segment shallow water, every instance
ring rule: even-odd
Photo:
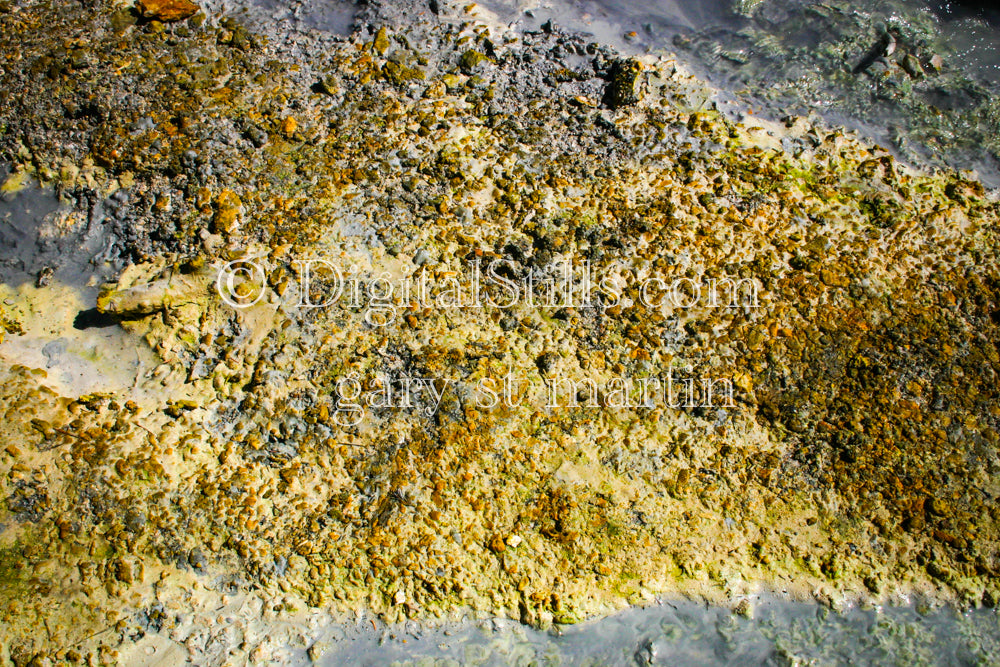
[[[941,30],[947,42],[954,50],[966,70],[979,79],[997,84],[1000,80],[1000,14],[1000,8],[996,7],[980,11],[970,10],[949,2],[934,4],[934,12],[941,20]]]
[[[769,598],[755,602],[749,619],[725,609],[677,599],[642,609],[629,609],[608,618],[544,633],[506,620],[488,620],[424,630],[414,624],[373,630],[369,620],[328,629],[318,643],[327,648],[318,663],[329,667],[346,664],[369,665],[401,664],[442,665],[819,665],[847,664],[894,665],[988,665],[1000,661],[1000,618],[991,609],[961,613],[951,608],[929,609],[916,604],[878,609],[851,608],[839,613],[815,604]],[[304,650],[286,656],[292,663],[307,664]]]
[[[643,0],[639,2],[621,3],[610,0],[561,0],[537,2],[518,0],[486,0],[483,4],[497,13],[503,21],[535,29],[551,19],[566,29],[589,33],[624,50],[634,52],[647,49],[670,48],[676,35],[700,33],[722,38],[728,33],[735,34],[753,24],[771,25],[787,39],[805,48],[815,47],[832,36],[808,25],[798,26],[790,33],[785,31],[792,16],[820,3],[815,0],[699,0],[695,2],[678,2],[674,0]],[[919,0],[856,0],[850,3],[850,10],[875,21],[895,18],[904,22],[924,17],[935,19],[941,33],[941,46],[953,49],[964,70],[979,79],[996,83],[1000,80],[1000,34],[996,31],[1000,18],[1000,10],[975,11],[947,2],[926,3]],[[775,72],[775,79],[780,78],[788,72]]]

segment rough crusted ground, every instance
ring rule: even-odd
[[[705,89],[666,61],[624,61],[609,50],[557,32],[513,38],[483,24],[424,15],[404,26],[370,24],[348,39],[300,36],[275,43],[227,19],[141,22],[122,6],[35,2],[6,4],[0,18],[0,155],[14,170],[6,190],[38,177],[83,211],[105,202],[101,230],[115,244],[110,263],[127,267],[96,304],[159,360],[130,390],[61,396],[43,372],[6,361],[2,384],[0,613],[5,660],[109,660],[149,632],[219,662],[265,655],[235,624],[197,612],[255,595],[259,616],[368,609],[390,620],[433,618],[469,608],[538,625],[568,623],[671,591],[733,602],[764,588],[830,601],[923,593],[968,604],[996,604],[997,588],[997,202],[968,176],[913,174],[880,149],[792,118],[783,126],[734,124],[711,110]],[[435,298],[457,281],[467,287],[476,261],[502,260],[503,275],[517,283],[586,262],[615,289],[580,307],[450,308],[401,302],[391,325],[373,326],[368,302],[296,309],[297,258],[321,257],[366,279],[426,274]],[[547,408],[542,383],[557,377],[590,378],[606,389],[612,377],[661,377],[669,371],[732,382],[734,406],[618,408],[609,389],[593,408]],[[652,308],[642,304],[637,285],[654,275],[663,281],[751,280],[758,307]],[[368,393],[418,377],[438,378],[439,406],[427,386],[408,409],[370,407],[358,427],[339,424],[337,381],[353,374]],[[267,292],[257,306],[234,310],[214,290],[219,269],[239,257],[251,258],[267,272]],[[522,381],[515,407],[478,407],[476,384],[509,373]],[[48,287],[9,286],[8,318],[30,319],[25,303],[46,303]],[[330,296],[331,284],[319,281],[312,297]]]

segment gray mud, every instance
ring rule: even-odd
[[[931,608],[918,604],[878,609],[850,608],[839,612],[814,604],[766,598],[748,607],[745,615],[691,601],[675,600],[644,608],[632,608],[610,617],[544,633],[506,620],[484,620],[424,630],[415,624],[374,628],[367,619],[322,630],[310,648],[292,651],[284,657],[292,664],[309,664],[310,649],[316,664],[332,667],[339,665],[731,665],[977,665],[996,664],[1000,657],[1000,620],[992,610],[960,612],[952,608]]]
[[[347,36],[353,32],[359,8],[357,4],[351,0],[332,0],[320,2],[304,0],[213,0],[205,5],[212,14],[241,18],[254,27],[268,26],[272,29],[303,32],[313,30],[339,36]]]
[[[0,284],[4,313],[18,323],[20,333],[6,335],[0,345],[0,358],[46,370],[48,384],[74,396],[100,390],[133,390],[140,371],[155,364],[147,345],[117,326],[117,321],[100,314],[92,306],[101,284],[119,271],[123,264],[117,235],[112,230],[117,209],[126,198],[124,191],[86,207],[70,196],[63,200],[51,189],[30,182],[18,191],[5,193],[0,200]],[[0,183],[7,179],[6,169],[0,169]]]
[[[4,194],[0,215],[0,282],[13,286],[29,283],[42,287],[54,280],[80,288],[89,296],[96,295],[96,288],[121,268],[120,246],[112,229],[114,214],[128,195],[122,191],[105,201],[89,204],[69,197],[64,201],[50,189],[31,183],[19,191]],[[6,170],[0,172],[0,182],[6,181]]]

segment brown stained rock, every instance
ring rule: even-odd
[[[142,17],[146,19],[167,22],[181,21],[194,15],[199,9],[198,5],[188,0],[138,0],[137,8]]]
[[[217,233],[231,233],[237,226],[239,219],[239,213],[242,203],[238,196],[231,190],[225,189],[219,195],[216,200],[216,210],[213,219],[213,230]]]
[[[490,541],[489,546],[490,550],[497,554],[503,553],[507,548],[502,537],[499,535],[494,535]]]

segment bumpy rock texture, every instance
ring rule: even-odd
[[[405,27],[373,25],[346,39],[300,36],[276,44],[229,19],[137,24],[129,8],[59,2],[7,4],[0,18],[0,156],[16,180],[41,179],[78,210],[106,213],[69,219],[70,228],[99,224],[110,241],[106,261],[123,269],[94,305],[157,355],[159,365],[114,392],[63,396],[44,371],[4,361],[1,380],[0,623],[6,657],[21,665],[42,658],[110,660],[148,632],[170,635],[195,656],[211,652],[213,639],[190,626],[198,600],[258,595],[272,616],[318,607],[427,619],[469,608],[542,625],[572,622],[670,591],[728,600],[764,588],[831,600],[922,592],[971,604],[995,604],[998,594],[997,472],[998,204],[975,180],[956,174],[920,175],[902,167],[882,149],[801,121],[778,127],[732,123],[704,106],[704,87],[666,62],[621,60],[611,51],[557,31],[514,39],[473,21],[440,22],[430,13]],[[458,308],[394,293],[395,317],[379,321],[367,296],[314,309],[298,308],[303,258],[322,258],[360,279],[424,275],[435,300],[457,285],[468,293],[476,264],[497,260],[511,282],[555,276],[568,260],[615,285],[587,304]],[[609,386],[613,377],[662,377],[671,371],[689,377],[729,379],[736,393],[730,407],[618,407],[606,390],[591,408],[548,407],[542,382],[557,376]],[[637,287],[653,276],[664,282],[745,281],[756,289],[758,305],[652,308]],[[407,407],[368,407],[360,424],[347,424],[338,382],[349,376],[368,396],[427,377]],[[262,298],[250,308],[232,308],[216,292],[219,270],[240,258],[263,270]],[[514,376],[511,406],[477,403],[478,382]],[[7,286],[24,302],[44,303],[49,286]],[[313,303],[332,295],[329,275],[313,279]],[[11,338],[30,307],[9,309]]]

